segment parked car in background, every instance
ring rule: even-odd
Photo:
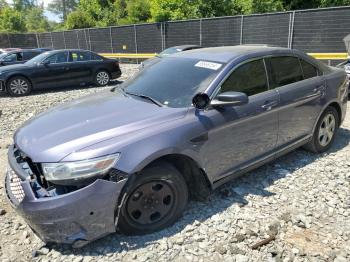
[[[36,48],[34,49],[42,52],[51,51],[54,49],[50,48]]]
[[[0,54],[11,51],[20,50],[19,48],[4,48],[0,49]]]
[[[43,53],[23,64],[8,66],[0,68],[0,90],[8,92],[12,96],[21,96],[29,94],[33,88],[50,88],[62,86],[68,86],[85,85],[90,83],[94,83],[100,86],[108,85],[111,79],[116,79],[122,74],[117,60],[105,58],[93,52],[82,50],[56,50]]]
[[[42,53],[43,52],[35,49],[17,49],[19,50],[14,50],[5,52],[1,54],[0,55],[0,66],[4,66],[18,64],[22,64],[28,61],[38,55]]]
[[[144,234],[159,230],[175,222],[185,209],[189,198],[204,199],[212,189],[301,146],[318,153],[328,150],[333,143],[337,130],[345,118],[347,106],[347,77],[343,70],[327,66],[301,52],[292,49],[253,46],[236,46],[200,49],[174,54],[159,60],[152,66],[144,69],[118,87],[61,105],[32,119],[16,131],[13,145],[9,147],[8,156],[10,167],[6,177],[6,192],[11,202],[43,241],[73,244],[77,247],[118,230],[126,234]]]
[[[163,51],[159,54],[158,54],[154,57],[146,60],[141,63],[140,68],[141,69],[147,66],[151,65],[159,59],[163,57],[170,56],[168,55],[174,54],[180,52],[192,50],[202,48],[201,46],[195,45],[182,45],[180,46],[176,46],[168,48]]]

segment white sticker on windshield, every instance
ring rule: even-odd
[[[211,62],[203,61],[199,61],[196,65],[195,63],[195,67],[205,68],[208,69],[215,70],[215,71],[221,68],[222,64]]]

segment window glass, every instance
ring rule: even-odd
[[[9,62],[22,61],[22,57],[21,53],[14,53],[7,55],[4,59],[4,61]]]
[[[103,60],[103,58],[97,54],[93,53],[91,53],[91,60],[95,60],[93,61],[99,60]]]
[[[68,60],[68,52],[59,52],[61,53],[57,53],[51,56],[44,60],[45,61],[50,61],[50,64],[63,63],[67,62]]]
[[[286,57],[272,57],[270,60],[272,71],[272,77],[274,81],[274,83],[273,87],[278,87],[286,85],[303,80],[303,76],[301,67],[298,58],[289,56],[284,56]]]
[[[71,62],[84,61],[90,61],[91,59],[91,54],[89,52],[73,51],[74,52],[70,52],[70,57],[69,61]]]
[[[302,59],[300,59],[300,62],[302,67],[304,78],[305,79],[312,78],[318,76],[318,72],[317,68]]]
[[[38,55],[39,53],[40,52],[31,51],[27,51],[29,52],[24,52],[23,54],[24,60],[29,60]]]
[[[249,96],[251,96],[268,90],[266,74],[264,63],[262,59],[254,61],[244,64],[235,70],[228,78],[224,83],[221,88],[220,92],[234,91],[246,93]]]

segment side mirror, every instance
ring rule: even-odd
[[[248,103],[249,99],[247,95],[245,93],[239,92],[235,92],[229,91],[231,92],[226,92],[219,94],[216,98],[212,100],[210,104],[214,107],[217,106],[240,106]]]

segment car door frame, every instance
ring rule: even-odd
[[[262,92],[258,94],[267,94],[268,92],[275,93],[279,104],[279,94],[274,89],[270,89],[270,79],[271,75],[266,64],[265,57],[268,55],[256,55],[238,62],[233,62],[229,64],[227,69],[223,70],[223,74],[222,74],[218,83],[213,86],[208,87],[205,93],[209,93],[210,100],[215,98],[219,92],[223,84],[231,75],[236,69],[245,64],[254,61],[259,60],[263,60],[265,71],[267,83],[267,91]],[[220,186],[228,181],[233,179],[241,175],[246,172],[266,163],[274,159],[275,155],[273,149],[265,154],[257,156],[254,160],[249,163],[250,159],[243,163],[244,165],[242,167],[238,167],[232,166],[229,171],[224,173],[217,176],[211,176],[214,187]],[[274,110],[278,110],[278,104],[271,107],[269,111]],[[277,129],[275,145],[277,145],[278,133],[278,129]],[[276,116],[277,127],[278,127],[278,115]],[[204,110],[206,111],[211,110],[216,110],[213,108]]]

